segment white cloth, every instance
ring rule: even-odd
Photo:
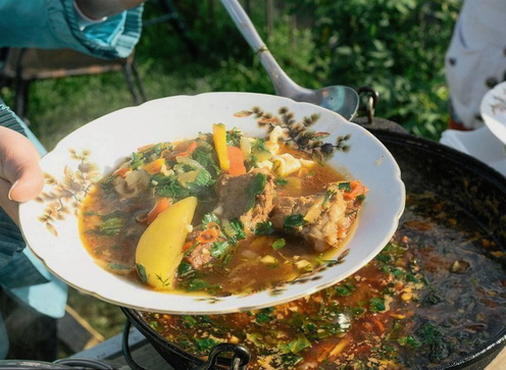
[[[480,113],[480,104],[483,96],[492,86],[487,86],[487,81],[498,83],[506,79],[506,0],[466,0],[460,14],[459,19],[454,29],[452,40],[445,59],[445,70],[453,109],[460,123],[469,128],[477,128],[482,126],[482,121],[478,118]]]

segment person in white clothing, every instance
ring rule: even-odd
[[[445,60],[445,71],[450,92],[451,116],[449,127],[453,129],[473,130],[480,127],[484,124],[480,114],[480,103],[486,92],[497,84],[506,80],[506,0],[466,0],[460,13],[459,18],[455,26],[452,39]]]

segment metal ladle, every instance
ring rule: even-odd
[[[290,98],[296,101],[307,102],[315,104],[341,114],[344,118],[349,119],[353,118],[357,110],[359,103],[359,98],[357,92],[353,89],[349,87],[340,85],[330,86],[315,90],[309,89],[302,87],[293,81],[282,69],[276,61],[260,37],[249,17],[237,0],[221,0],[221,2],[226,9],[239,30],[254,52],[259,55],[262,64],[269,76],[278,95]]]

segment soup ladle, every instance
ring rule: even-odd
[[[333,111],[340,114],[347,119],[353,118],[357,110],[359,103],[359,98],[357,92],[350,87],[339,85],[330,86],[314,90],[302,87],[293,81],[283,70],[277,62],[259,35],[250,19],[240,4],[237,0],[221,0],[221,2],[229,14],[243,36],[255,53],[259,55],[260,60],[264,68],[268,74],[272,82],[277,95],[287,97],[296,101],[313,103]]]

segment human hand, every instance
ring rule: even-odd
[[[17,132],[4,127],[0,127],[0,205],[13,220],[18,224],[18,206],[20,202],[24,202],[34,198],[39,194],[43,186],[43,178],[42,171],[39,165],[39,155],[36,149],[27,138]]]
[[[89,18],[95,20],[99,20],[105,17],[112,16],[117,14],[123,11],[137,6],[143,3],[146,0],[75,0],[77,6],[82,13]]]

